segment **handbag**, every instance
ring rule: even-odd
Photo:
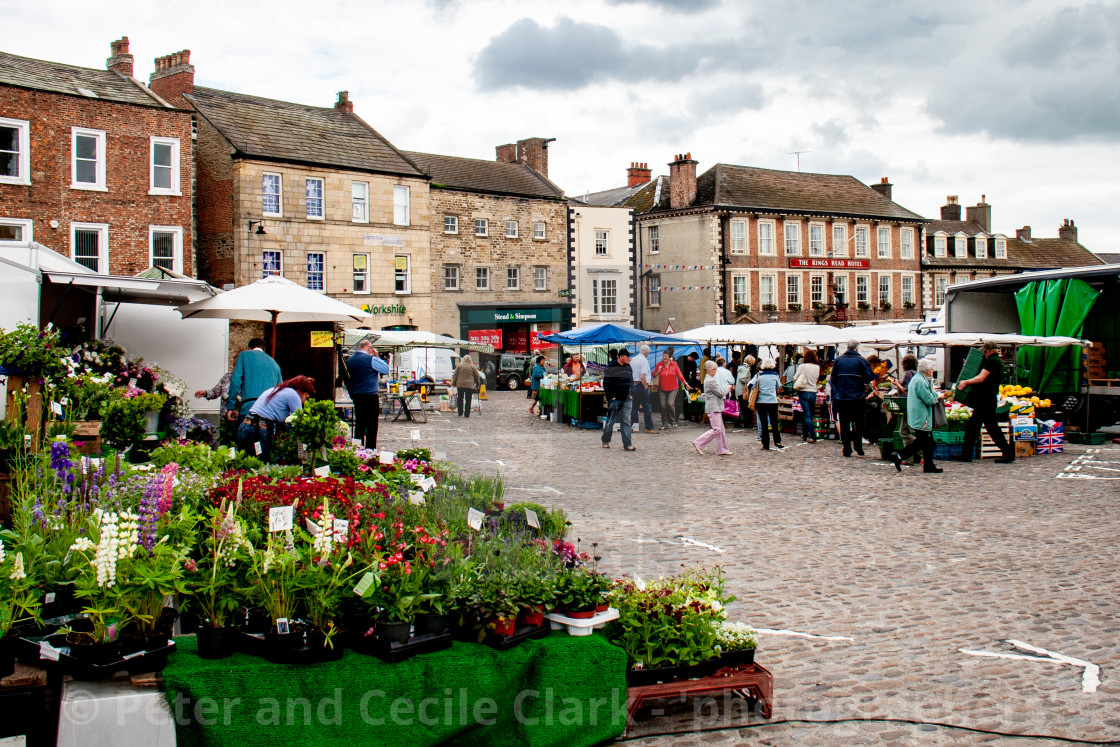
[[[739,402],[731,396],[724,401],[723,415],[732,418],[738,418],[741,412]]]
[[[752,410],[756,409],[759,388],[756,382],[756,384],[751,390],[748,400],[748,407]]]
[[[933,428],[947,428],[947,417],[944,405],[940,400],[932,406],[932,424]]]

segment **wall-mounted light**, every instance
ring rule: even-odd
[[[255,233],[257,235],[266,235],[266,232],[263,227],[263,220],[259,220],[255,221],[251,220],[248,223],[248,230],[251,235]],[[256,225],[258,229],[254,232],[252,227]]]

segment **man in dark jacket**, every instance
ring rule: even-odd
[[[351,398],[354,404],[354,438],[362,442],[367,449],[376,449],[380,411],[379,390],[379,378],[389,374],[388,365],[379,355],[368,340],[362,340],[346,364],[350,382],[349,389]]]
[[[701,383],[698,373],[698,360],[699,356],[695,351],[677,359],[678,366],[684,378],[686,387],[691,391],[700,391]],[[685,413],[685,405],[687,401],[684,392],[682,392],[676,408],[676,413]],[[702,418],[702,411],[685,416],[696,422],[700,422]]]
[[[840,424],[840,433],[843,446],[843,457],[850,457],[853,450],[860,456],[864,456],[861,423],[869,384],[874,377],[867,361],[857,353],[859,342],[852,340],[847,343],[847,350],[835,360],[830,377],[832,401]]]
[[[619,423],[624,448],[627,452],[636,450],[631,441],[631,413],[632,401],[630,395],[633,378],[630,362],[630,352],[624,348],[618,351],[617,356],[606,369],[603,379],[603,384],[607,414],[607,419],[601,441],[603,448],[609,448],[615,423]]]

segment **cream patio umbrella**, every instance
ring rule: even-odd
[[[298,322],[364,322],[370,318],[366,312],[299,285],[280,276],[269,276],[248,285],[220,293],[210,298],[177,307],[184,319],[193,317],[235,319],[271,322],[271,351],[275,354],[276,324]]]

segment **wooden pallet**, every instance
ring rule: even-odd
[[[1090,375],[1089,382],[1089,386],[1108,387],[1113,387],[1120,388],[1120,379],[1104,378],[1105,377],[1095,378]]]
[[[1002,452],[988,434],[985,428],[981,430],[981,440],[980,459],[991,458],[997,458],[1002,456]],[[1012,444],[1011,427],[1009,422],[1005,427],[1004,437]]]

